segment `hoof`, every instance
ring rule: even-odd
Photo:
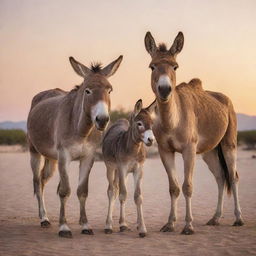
[[[104,229],[105,234],[112,234],[113,232],[113,230],[111,229]]]
[[[209,220],[206,225],[215,226],[216,226],[220,225],[218,221],[219,220],[217,220],[213,218]]]
[[[144,238],[146,235],[146,233],[139,233],[139,237]]]
[[[190,235],[194,234],[194,229],[191,227],[186,227],[182,230],[181,234],[186,235]]]
[[[173,232],[174,230],[174,229],[173,225],[172,225],[168,223],[164,225],[160,230],[160,232]]]
[[[120,232],[128,231],[132,231],[126,226],[120,226]]]
[[[72,238],[72,234],[71,231],[65,231],[61,230],[63,231],[59,231],[59,237],[70,238]]]
[[[94,235],[93,230],[91,229],[85,229],[81,231],[81,234],[92,235]]]
[[[45,220],[41,222],[41,227],[43,228],[47,228],[51,226],[50,222],[47,220]]]
[[[236,220],[233,224],[233,226],[243,226],[244,224],[244,222],[240,219],[241,220]]]

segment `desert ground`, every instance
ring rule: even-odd
[[[195,234],[190,236],[181,235],[180,233],[184,225],[185,207],[183,195],[179,196],[178,219],[175,232],[169,233],[158,232],[165,223],[169,215],[170,205],[167,176],[159,158],[146,159],[143,185],[144,203],[144,216],[148,231],[147,237],[139,239],[136,227],[136,210],[133,200],[133,180],[131,175],[128,181],[127,221],[132,231],[120,233],[118,224],[119,206],[117,201],[114,213],[114,233],[107,235],[103,233],[107,210],[107,183],[104,162],[95,162],[90,177],[89,196],[87,202],[87,215],[94,232],[93,236],[84,235],[80,234],[81,230],[78,223],[79,213],[79,204],[76,195],[76,188],[78,180],[78,162],[72,162],[69,173],[72,192],[67,204],[67,217],[69,225],[73,233],[73,239],[58,238],[58,224],[59,200],[56,191],[59,178],[57,171],[46,187],[45,200],[52,227],[45,229],[41,228],[39,224],[37,202],[33,195],[32,182],[32,172],[29,165],[29,153],[0,153],[0,255],[92,255],[199,255],[256,255],[256,160],[250,157],[256,152],[240,150],[238,156],[238,168],[240,176],[240,199],[245,225],[241,227],[233,227],[231,223],[235,220],[233,212],[233,199],[225,195],[224,214],[220,226],[206,226],[205,224],[212,216],[216,207],[217,195],[217,186],[213,177],[200,157],[198,157],[194,178],[194,188],[192,205],[193,209]],[[180,184],[182,184],[183,174],[181,157],[177,154],[177,170]]]

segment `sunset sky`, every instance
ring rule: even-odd
[[[185,37],[184,47],[178,58],[177,82],[186,82],[195,77],[201,78],[205,89],[223,92],[231,98],[237,112],[256,115],[256,0],[230,0],[223,1],[189,0],[185,1],[159,0],[122,1],[114,0],[81,1],[47,0],[0,0],[0,121],[9,120],[15,121],[26,120],[32,97],[40,91],[57,87],[67,90],[72,89],[74,85],[79,84],[83,81],[73,70],[68,61],[68,56],[73,56],[82,63],[89,65],[91,61],[100,61],[105,65],[112,61],[122,54],[124,58],[119,70],[110,80],[114,89],[112,96],[112,109],[122,106],[126,109],[131,109],[136,101],[141,97],[147,105],[153,100],[154,96],[150,86],[150,70],[148,66],[150,58],[144,47],[144,36],[147,31],[151,31],[157,42],[166,42],[169,48],[179,30],[183,32]]]

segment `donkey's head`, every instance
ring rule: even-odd
[[[104,130],[107,125],[109,121],[110,99],[110,94],[112,90],[112,85],[108,82],[107,78],[113,75],[117,70],[124,56],[120,56],[116,60],[112,62],[108,65],[106,67],[102,68],[100,64],[91,65],[90,69],[77,61],[72,57],[69,58],[72,66],[76,73],[84,78],[84,81],[79,90],[82,94],[82,99],[81,103],[87,116],[88,116],[95,125],[98,130]]]
[[[182,50],[184,42],[184,37],[182,32],[179,32],[169,50],[167,48],[165,44],[160,44],[157,48],[155,41],[150,32],[147,32],[145,38],[145,45],[146,49],[151,56],[152,60],[149,66],[152,69],[151,82],[152,89],[155,94],[157,99],[161,101],[167,101],[170,95],[172,90],[175,89],[176,83],[176,74],[175,72],[178,67],[178,65],[176,61],[176,57],[178,53]]]
[[[151,146],[153,143],[155,138],[153,134],[152,129],[153,122],[151,116],[156,106],[156,101],[155,101],[149,106],[147,108],[143,108],[142,104],[142,100],[141,99],[137,101],[135,105],[134,110],[131,115],[130,123],[132,127],[133,139],[136,141],[141,141],[148,146]]]

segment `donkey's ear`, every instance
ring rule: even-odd
[[[157,104],[156,99],[144,110],[146,110],[151,114],[153,114],[156,110]]]
[[[91,73],[91,70],[85,66],[74,59],[73,57],[69,57],[69,60],[75,72],[79,75],[85,78]]]
[[[142,108],[142,101],[140,98],[136,103],[134,109],[134,116],[137,116],[138,115]]]
[[[118,58],[102,69],[101,73],[107,77],[107,78],[111,76],[116,72],[120,65],[122,61],[123,57],[121,54]]]
[[[151,56],[152,58],[157,49],[157,47],[155,43],[155,41],[153,37],[150,32],[147,32],[145,36],[144,43],[145,43],[145,47],[148,52]]]
[[[182,32],[179,32],[174,41],[173,44],[169,50],[170,54],[176,57],[177,54],[181,52],[182,49],[184,44],[184,36]]]

